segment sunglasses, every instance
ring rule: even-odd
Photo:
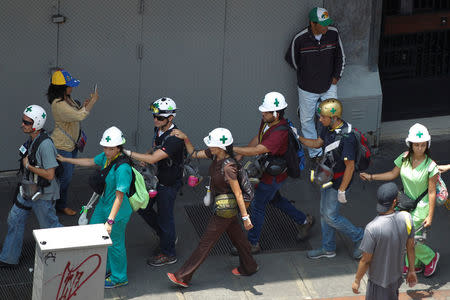
[[[157,119],[158,121],[162,121],[166,119],[167,119],[167,117],[154,115],[153,117]]]
[[[33,125],[34,122],[33,121],[29,121],[22,119],[22,123],[25,125],[29,125],[27,126],[32,125]]]

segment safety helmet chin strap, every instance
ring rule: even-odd
[[[277,118],[277,111],[274,111],[273,114],[274,117]]]

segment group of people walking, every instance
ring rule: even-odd
[[[148,152],[138,153],[125,148],[125,134],[115,126],[105,129],[100,142],[103,152],[92,158],[77,158],[83,147],[83,133],[79,122],[87,117],[99,97],[97,90],[82,104],[72,99],[71,92],[80,83],[64,70],[58,70],[53,75],[47,94],[55,124],[52,134],[48,135],[43,128],[48,115],[40,105],[28,105],[23,113],[21,129],[30,137],[21,148],[21,186],[8,217],[8,231],[0,256],[0,267],[11,267],[18,264],[26,220],[33,209],[42,228],[61,226],[56,215],[57,210],[67,215],[74,215],[75,211],[67,206],[67,193],[74,165],[98,167],[105,173],[104,187],[89,223],[103,223],[113,242],[109,248],[105,278],[105,289],[128,285],[125,233],[132,211],[128,197],[132,176],[132,160],[158,166],[157,197],[151,198],[147,207],[136,211],[155,232],[160,243],[146,263],[158,267],[177,263],[174,206],[177,194],[182,184],[185,151],[194,158],[212,160],[209,169],[211,196],[214,212],[196,248],[186,262],[174,273],[167,273],[169,280],[182,287],[188,287],[193,275],[223,233],[227,233],[233,244],[232,254],[239,256],[239,265],[230,271],[237,276],[254,274],[259,268],[253,256],[261,251],[260,240],[267,205],[271,204],[286,214],[297,224],[298,240],[306,240],[316,219],[310,214],[301,211],[280,193],[288,175],[285,168],[278,172],[267,168],[263,171],[250,206],[246,206],[239,181],[240,159],[244,156],[264,156],[275,165],[278,158],[282,158],[289,147],[289,125],[284,117],[288,104],[284,96],[278,92],[267,93],[259,107],[261,122],[257,133],[245,147],[234,146],[232,133],[227,128],[215,128],[204,138],[205,150],[196,150],[187,135],[174,124],[178,106],[172,98],[160,98],[150,104],[149,108],[154,124],[153,138]],[[294,37],[286,54],[286,61],[297,71],[298,81],[300,119],[303,135],[296,138],[309,150],[310,164],[316,164],[319,160],[331,170],[333,174],[328,185],[321,187],[320,205],[321,247],[307,252],[309,259],[331,258],[336,255],[336,229],[348,236],[353,243],[352,257],[361,261],[353,286],[353,291],[358,292],[360,280],[368,268],[372,300],[381,295],[397,295],[403,272],[411,285],[417,281],[415,273],[422,272],[428,277],[435,272],[440,255],[423,243],[411,244],[415,228],[431,226],[434,217],[437,173],[449,170],[450,166],[437,166],[430,156],[431,137],[424,125],[416,124],[412,126],[406,139],[408,151],[398,156],[391,171],[378,174],[360,173],[360,179],[368,181],[378,180],[391,181],[400,175],[406,196],[415,199],[422,197],[411,214],[395,212],[399,190],[391,184],[381,186],[378,193],[378,217],[365,228],[356,226],[340,214],[340,207],[347,202],[346,194],[354,177],[358,142],[350,124],[342,119],[343,107],[337,96],[337,83],[343,72],[345,57],[339,35],[325,9],[316,7],[309,13],[310,25]],[[395,252],[388,276],[379,275],[384,272],[376,262],[384,258],[378,251],[390,252],[392,246]],[[400,224],[400,230],[392,235],[391,222]],[[394,245],[383,239],[401,236]],[[323,127],[317,132],[313,118],[317,118]],[[407,246],[408,258],[404,267],[403,250]]]

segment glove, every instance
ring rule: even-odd
[[[131,156],[131,151],[126,149],[123,149],[123,153],[128,156]]]
[[[338,201],[343,204],[347,203],[345,192],[345,191],[338,190]]]

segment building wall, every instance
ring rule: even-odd
[[[9,42],[0,44],[0,86],[3,103],[8,103],[0,113],[0,126],[5,129],[0,148],[5,157],[0,163],[0,170],[17,169],[17,150],[26,138],[19,128],[21,114],[25,106],[32,103],[42,105],[50,114],[50,107],[45,98],[52,67],[64,67],[82,82],[74,89],[73,97],[82,100],[88,97],[95,83],[99,86],[100,99],[87,119],[81,123],[88,136],[87,150],[82,156],[93,156],[101,151],[98,142],[104,129],[115,124],[125,132],[128,149],[146,151],[151,145],[153,121],[148,110],[149,103],[161,97],[172,97],[180,108],[176,118],[177,125],[187,132],[197,147],[203,147],[202,138],[215,127],[223,126],[231,129],[237,144],[246,144],[256,133],[261,118],[257,108],[266,92],[277,90],[285,95],[289,105],[287,116],[298,124],[296,110],[298,103],[295,73],[284,61],[284,54],[292,37],[308,24],[307,14],[313,6],[326,6],[341,29],[348,64],[367,66],[370,23],[370,1],[345,1],[345,10],[343,0],[310,0],[306,1],[290,0],[277,1],[267,0],[242,1],[236,0],[192,0],[188,1],[170,0],[133,0],[129,1],[111,0],[44,0],[37,3],[24,0],[6,0],[0,11],[0,39]],[[51,24],[51,15],[63,14],[67,21],[62,24]],[[54,129],[51,118],[46,125],[47,130]]]

